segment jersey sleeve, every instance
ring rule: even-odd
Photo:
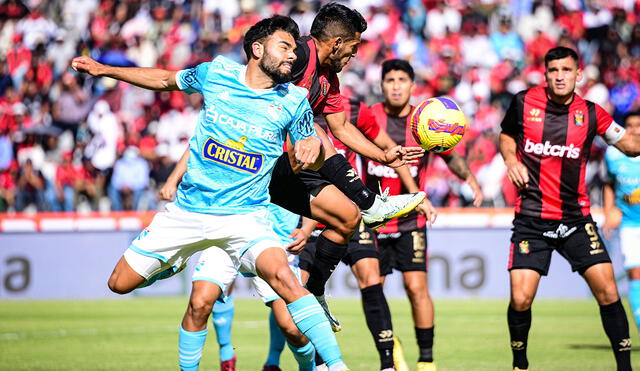
[[[376,121],[374,116],[370,108],[365,105],[364,103],[360,102],[359,111],[357,118],[357,122],[353,124],[371,141],[375,140],[378,136],[380,132],[380,128]]]
[[[314,115],[309,104],[307,99],[302,99],[301,103],[298,107],[287,130],[290,136],[292,143],[294,143],[300,140],[308,138],[312,136],[316,136],[316,132],[314,126]]]
[[[343,99],[340,93],[340,88],[339,81],[337,75],[333,74],[330,82],[330,86],[328,94],[323,104],[322,109],[322,113],[327,114],[342,112],[344,112]]]
[[[211,62],[204,62],[192,68],[181,70],[176,73],[176,82],[180,90],[185,92],[189,94],[196,93],[202,93],[203,87],[204,86]]]
[[[519,119],[518,100],[518,95],[514,95],[503,119],[501,126],[502,133],[506,134],[510,136],[514,137],[521,133],[522,129],[523,129]]]

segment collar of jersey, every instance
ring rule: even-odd
[[[246,83],[246,78],[245,80],[246,75],[247,65],[245,65],[240,69],[238,77],[238,81],[252,91],[258,94],[263,94],[271,92],[279,86],[277,85],[276,84],[273,88],[261,89],[256,89],[249,87]]]

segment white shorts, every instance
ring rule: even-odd
[[[137,238],[133,241],[124,255],[129,265],[138,273],[147,279],[154,274],[169,267],[176,270],[185,263],[195,253],[215,245],[227,253],[235,269],[250,273],[255,273],[255,258],[267,248],[276,247],[282,248],[282,244],[274,231],[268,217],[269,213],[266,208],[251,213],[223,215],[194,213],[180,209],[173,202],[166,205],[166,212],[161,212],[155,215],[150,225],[141,232]]]
[[[624,269],[640,268],[640,227],[622,227],[620,230],[620,242],[621,248],[624,258]]]
[[[228,289],[239,273],[228,254],[216,247],[212,247],[203,251],[193,273],[192,281],[208,281],[214,283],[219,286],[223,294],[221,298],[224,302],[228,293]],[[250,276],[252,285],[265,304],[275,300],[279,298],[275,291],[269,286],[267,282],[250,272],[244,272],[240,273],[244,276]],[[298,260],[297,256],[289,256],[289,265],[300,282],[300,271],[298,267]],[[247,254],[253,253],[252,248]]]

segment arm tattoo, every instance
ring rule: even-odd
[[[444,160],[445,160],[448,167],[454,174],[465,182],[471,173],[469,168],[464,158],[456,153],[452,153],[443,156]]]

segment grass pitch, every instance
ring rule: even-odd
[[[177,370],[177,329],[187,303],[187,297],[141,298],[95,301],[0,302],[0,370]],[[529,357],[532,370],[614,370],[614,360],[600,323],[597,305],[594,301],[540,301],[534,303],[533,324],[529,339]],[[510,370],[511,359],[506,321],[506,301],[475,300],[457,301],[436,301],[436,326],[435,357],[439,370]],[[233,331],[233,341],[238,357],[238,370],[260,370],[266,356],[269,341],[266,309],[258,299],[236,300],[236,314]],[[330,305],[343,324],[343,331],[337,335],[345,359],[353,371],[378,370],[378,357],[368,331],[359,300],[330,300]],[[414,366],[417,353],[410,310],[407,300],[390,300],[394,329],[403,341],[407,360]],[[217,344],[211,324],[200,370],[218,370]],[[281,365],[283,370],[297,370],[289,350],[285,348]],[[639,344],[633,320],[629,316],[633,343]],[[640,365],[640,354],[634,351],[634,365]]]

